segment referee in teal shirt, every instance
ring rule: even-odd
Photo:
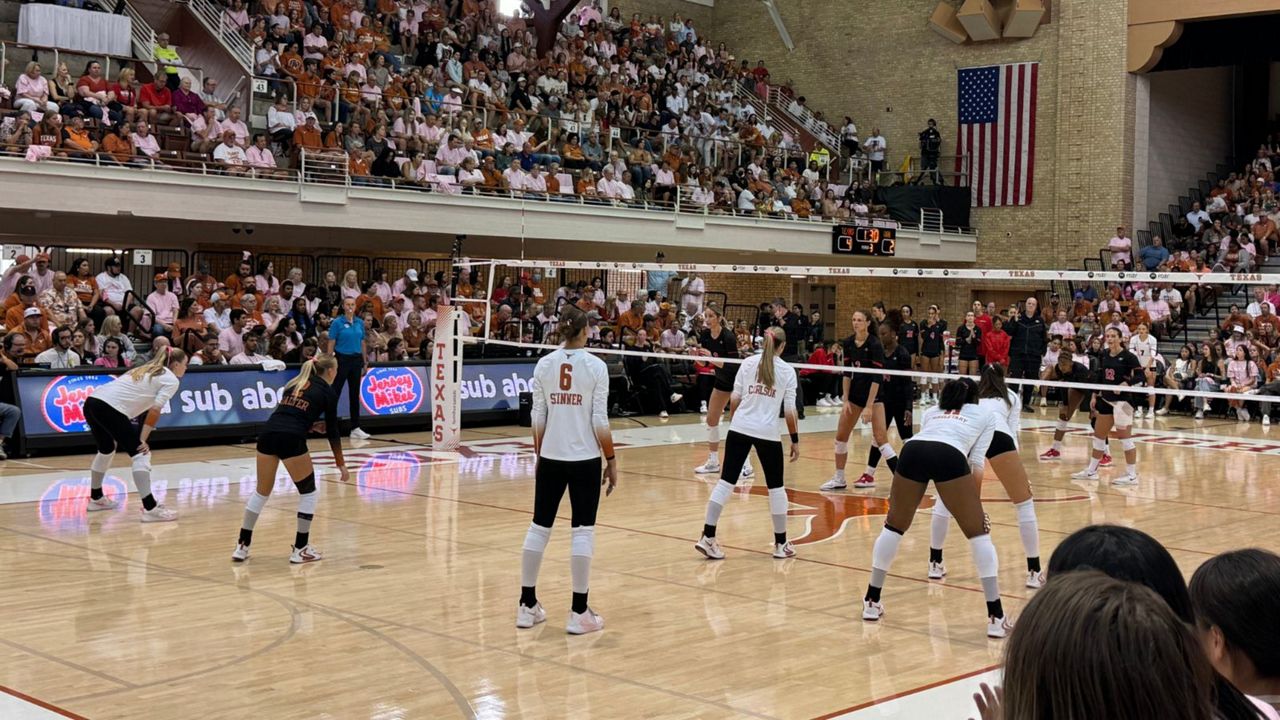
[[[329,328],[330,350],[335,355],[338,362],[338,369],[333,388],[341,398],[343,386],[347,385],[350,415],[352,426],[350,437],[357,439],[367,439],[370,435],[359,427],[360,385],[366,365],[367,350],[366,329],[363,318],[355,316],[355,298],[345,298],[342,304],[343,313],[332,320]]]

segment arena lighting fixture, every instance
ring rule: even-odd
[[[115,250],[96,248],[67,248],[66,252],[82,255],[114,255],[116,254]]]
[[[808,276],[801,274],[792,274],[791,273],[790,278],[795,279],[804,279]]]

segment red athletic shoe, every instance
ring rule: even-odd
[[[875,486],[875,479],[872,475],[864,473],[853,483],[853,488],[870,488]]]
[[[1099,463],[1099,467],[1112,467],[1112,457],[1108,454],[1104,454]]]
[[[1044,461],[1049,461],[1056,460],[1061,458],[1061,454],[1058,450],[1051,448],[1039,456],[1039,460]]]

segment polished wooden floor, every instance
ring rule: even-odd
[[[107,718],[805,718],[837,715],[989,668],[999,662],[1002,644],[986,639],[982,595],[962,535],[954,529],[948,542],[949,578],[940,583],[926,581],[928,511],[907,534],[884,596],[887,614],[878,626],[861,623],[857,605],[868,577],[870,547],[883,520],[888,474],[873,493],[816,493],[830,471],[831,417],[814,414],[806,423],[802,460],[787,468],[798,559],[772,560],[767,500],[748,483],[723,514],[720,535],[730,557],[709,563],[693,550],[711,482],[690,472],[706,456],[696,416],[653,427],[648,421],[617,421],[621,485],[600,507],[591,601],[608,622],[603,634],[573,638],[562,631],[569,598],[567,514],[551,540],[539,589],[550,621],[530,631],[514,628],[521,543],[530,518],[533,467],[523,429],[495,428],[468,431],[462,454],[431,453],[422,434],[376,439],[348,455],[359,470],[348,486],[326,470],[312,539],[328,556],[312,566],[288,565],[297,497],[283,478],[257,526],[252,560],[236,566],[229,560],[246,497],[252,492],[252,449],[243,445],[156,452],[156,495],[183,514],[177,523],[141,525],[134,496],[125,510],[85,517],[87,456],[10,460],[0,478],[0,612],[0,684],[78,717]],[[1280,490],[1274,456],[1280,449],[1258,425],[1168,418],[1142,424],[1140,487],[1123,490],[1069,479],[1085,458],[1086,439],[1069,435],[1065,461],[1042,465],[1034,457],[1049,444],[1048,421],[1023,433],[1023,451],[1037,494],[1044,558],[1065,534],[1088,523],[1112,522],[1143,528],[1168,546],[1187,574],[1214,553],[1248,544],[1280,549]],[[986,483],[1006,605],[1015,616],[1028,596],[1016,523],[997,481]],[[938,707],[935,718],[968,717],[969,707]],[[866,451],[869,435],[854,434],[855,455]],[[119,460],[112,477],[126,478],[129,467]],[[892,703],[870,709],[893,718]]]

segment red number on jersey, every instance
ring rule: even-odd
[[[1109,368],[1105,370],[1105,376],[1108,381],[1116,380],[1116,375],[1114,369]]]
[[[560,375],[559,386],[561,391],[570,391],[572,384],[572,374],[571,376],[572,367],[569,363],[565,363],[560,366]]]

